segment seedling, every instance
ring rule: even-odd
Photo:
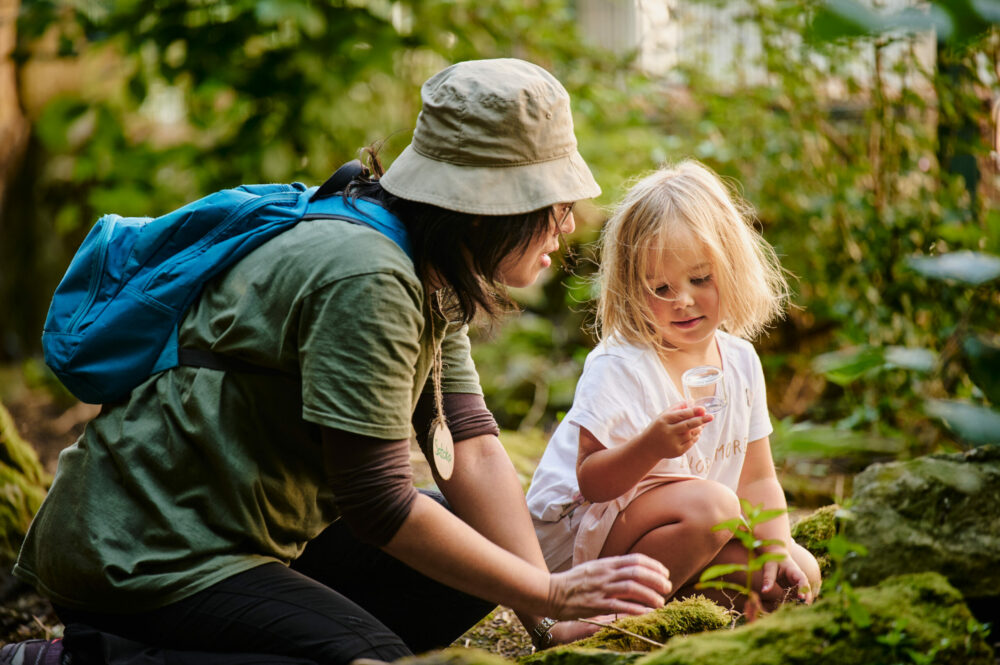
[[[760,597],[754,588],[752,582],[753,573],[762,569],[767,562],[784,560],[785,554],[759,550],[763,548],[785,545],[782,541],[774,539],[758,539],[753,533],[757,526],[785,514],[785,509],[763,509],[763,504],[753,505],[744,499],[740,499],[743,515],[716,525],[711,529],[715,531],[729,530],[741,543],[747,552],[747,563],[716,564],[704,570],[699,579],[698,588],[712,588],[725,591],[730,590],[746,596],[746,600],[743,613],[747,622],[755,621],[763,608]],[[746,584],[739,584],[728,579],[719,579],[743,572]]]

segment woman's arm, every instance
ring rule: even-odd
[[[645,556],[631,555],[594,561],[562,573],[551,574],[490,542],[431,498],[419,494],[406,520],[383,550],[426,575],[459,590],[540,616],[569,619],[615,612],[637,614],[662,605],[670,587],[665,569],[660,564]]]
[[[688,407],[680,405],[663,412],[641,433],[624,444],[607,448],[586,428],[580,426],[579,449],[577,464],[577,476],[581,494],[591,502],[603,502],[612,500],[622,495],[642,479],[661,459],[678,457],[683,454],[697,441],[703,426],[714,418],[701,407]]]
[[[341,505],[345,521],[363,537],[427,576],[467,593],[516,608],[534,617],[573,618],[608,612],[636,613],[661,605],[671,586],[661,564],[645,557],[612,560],[551,576],[543,565],[529,563],[539,545],[528,520],[526,531],[517,519],[490,518],[488,513],[502,513],[509,507],[511,484],[501,481],[503,500],[491,501],[497,482],[496,469],[511,465],[505,453],[487,442],[486,464],[474,454],[457,455],[454,482],[464,470],[466,480],[452,483],[448,489],[460,512],[516,554],[499,547],[431,498],[417,494],[409,483],[408,442],[391,442],[324,428],[322,432],[328,477]],[[515,506],[524,502],[518,485]]]

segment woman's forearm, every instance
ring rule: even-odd
[[[429,497],[420,494],[413,504],[409,516],[383,549],[390,554],[422,573],[444,584],[488,600],[541,615],[545,614],[549,583],[549,572],[492,543],[467,524]]]

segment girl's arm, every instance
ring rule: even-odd
[[[752,505],[763,505],[764,509],[787,509],[784,492],[777,477],[770,448],[769,437],[764,437],[749,444],[737,490],[738,497],[745,499]],[[766,551],[772,551],[786,555],[785,559],[779,562],[769,562],[764,566],[762,592],[768,592],[772,587],[780,574],[789,582],[801,588],[809,587],[808,578],[789,555],[792,542],[787,512],[756,527],[755,534],[759,540],[779,540],[783,545],[761,548]]]
[[[686,452],[697,440],[703,426],[714,418],[701,407],[688,407],[682,404],[663,412],[641,433],[624,444],[607,448],[586,428],[580,426],[579,447],[577,463],[577,476],[581,494],[590,501],[596,503],[610,501],[622,495],[642,479],[661,459],[678,457]]]

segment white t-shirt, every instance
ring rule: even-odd
[[[580,427],[585,427],[606,447],[621,445],[636,437],[661,413],[684,399],[659,360],[654,349],[605,339],[588,355],[576,391],[573,405],[551,438],[533,477],[527,500],[543,549],[552,568],[560,563],[553,554],[557,550],[565,554],[567,530],[547,528],[545,523],[558,522],[579,496],[576,468]],[[704,478],[714,480],[736,490],[748,444],[772,433],[766,402],[766,390],[760,361],[751,343],[718,330],[716,336],[722,361],[728,404],[704,429],[698,441],[681,457],[661,460],[644,479]]]

